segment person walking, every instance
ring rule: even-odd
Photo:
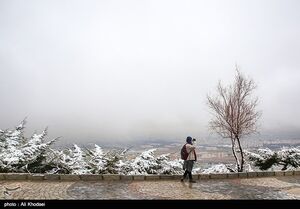
[[[193,144],[194,140],[195,141],[197,140],[192,138],[193,137],[188,136],[186,139],[186,143],[184,146],[188,155],[186,159],[184,160],[183,169],[185,171],[181,179],[182,183],[187,176],[188,176],[190,184],[191,183],[195,183],[197,182],[193,180],[192,176],[192,172],[195,160],[196,161],[197,161],[197,157],[195,149],[196,148]]]

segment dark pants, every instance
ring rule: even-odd
[[[186,161],[184,161],[183,168],[185,171],[184,176],[183,174],[183,179],[185,179],[188,174],[189,179],[192,180],[192,171],[194,163],[194,161],[188,160]]]
[[[192,180],[192,173],[190,171],[186,170],[185,171],[185,172],[183,176],[183,179],[185,179],[188,174],[189,179]]]

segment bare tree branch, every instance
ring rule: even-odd
[[[224,138],[230,138],[232,141],[232,150],[238,167],[238,171],[243,171],[244,158],[241,144],[240,139],[245,136],[257,132],[257,122],[261,115],[261,113],[256,110],[258,102],[258,98],[251,98],[251,96],[256,87],[253,80],[244,77],[236,66],[236,71],[235,80],[233,84],[226,87],[222,86],[220,80],[217,86],[217,95],[213,97],[214,96],[208,95],[207,98],[209,107],[212,111],[213,117],[210,122],[210,128]],[[236,145],[238,147],[241,157],[241,161],[240,163],[235,150]]]

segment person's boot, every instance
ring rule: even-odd
[[[181,179],[181,183],[182,182],[186,179],[188,173],[187,172],[186,170]]]
[[[189,182],[192,183],[196,183],[196,181],[194,181],[192,175],[190,171],[189,173]]]

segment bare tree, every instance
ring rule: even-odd
[[[256,87],[253,80],[246,78],[242,75],[236,66],[236,71],[235,80],[233,85],[226,86],[222,86],[220,80],[217,89],[217,95],[215,96],[207,95],[208,102],[208,106],[212,111],[213,117],[210,123],[210,128],[218,133],[222,137],[231,139],[232,151],[237,164],[238,172],[242,172],[244,165],[244,155],[240,140],[243,136],[249,135],[257,131],[257,121],[260,117],[261,113],[256,110],[258,102],[258,98],[252,98],[251,95],[253,91]]]

